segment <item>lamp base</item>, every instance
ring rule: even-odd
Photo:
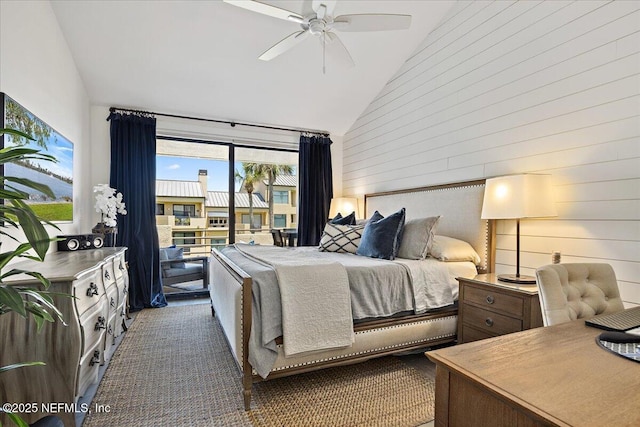
[[[514,275],[499,275],[497,280],[511,283],[524,284],[533,285],[537,283],[535,277],[523,275],[518,276]]]

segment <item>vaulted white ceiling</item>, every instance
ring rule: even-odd
[[[412,14],[412,24],[409,30],[359,33],[338,33],[356,64],[352,69],[333,63],[327,57],[326,74],[322,74],[322,46],[315,37],[310,37],[298,46],[269,62],[259,61],[258,56],[283,38],[300,29],[299,24],[262,15],[215,0],[137,1],[102,1],[53,0],[52,5],[89,95],[92,104],[136,108],[165,113],[328,131],[338,135],[344,134],[376,95],[445,15],[455,1],[345,0],[337,2],[334,15],[366,13]],[[310,0],[265,1],[263,2],[304,15],[312,12]]]

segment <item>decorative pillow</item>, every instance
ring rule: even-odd
[[[361,241],[364,226],[341,225],[328,223],[325,226],[319,245],[319,250],[329,252],[351,253],[355,254]]]
[[[402,234],[405,218],[405,208],[384,218],[376,211],[372,216],[364,229],[360,245],[357,250],[356,254],[369,257],[393,260],[396,256],[402,239]]]
[[[441,261],[447,261],[451,262],[458,261],[470,261],[477,265],[481,264],[481,258],[471,245],[468,242],[445,236],[435,235],[433,241],[429,254],[433,257]]]
[[[344,217],[339,213],[330,222],[331,224],[346,225],[356,225],[355,212],[355,211],[350,214]]]
[[[160,260],[182,260],[184,255],[184,248],[169,247],[167,248],[160,248]],[[185,262],[173,262],[171,263],[166,263],[162,264],[164,269],[173,268],[186,268]]]
[[[403,235],[397,256],[401,258],[418,260],[426,258],[427,254],[433,243],[434,231],[439,220],[440,216],[432,217],[413,219],[406,222],[404,226]]]

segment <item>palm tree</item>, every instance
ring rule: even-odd
[[[263,175],[260,171],[260,165],[255,163],[243,162],[242,165],[242,172],[236,170],[235,173],[236,181],[240,183],[247,193],[249,198],[249,209],[250,231],[253,235],[255,233],[253,215],[253,193],[255,188],[255,184],[261,179]]]
[[[261,164],[259,166],[261,170],[261,175],[265,175],[268,180],[268,198],[269,220],[270,227],[273,228],[274,226],[273,188],[277,177],[280,175],[290,175],[293,173],[293,169],[291,165],[268,164]]]

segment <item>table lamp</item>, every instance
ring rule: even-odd
[[[345,197],[338,197],[332,199],[330,205],[329,218],[334,218],[339,212],[344,216],[348,215],[352,212],[356,212],[356,217],[358,216],[357,207],[357,198]]]
[[[536,284],[536,279],[531,276],[520,275],[520,219],[527,218],[537,218],[557,216],[553,195],[550,175],[530,174],[519,174],[492,178],[486,180],[481,219],[516,219],[516,275],[499,275],[498,280],[512,283],[527,284]]]

